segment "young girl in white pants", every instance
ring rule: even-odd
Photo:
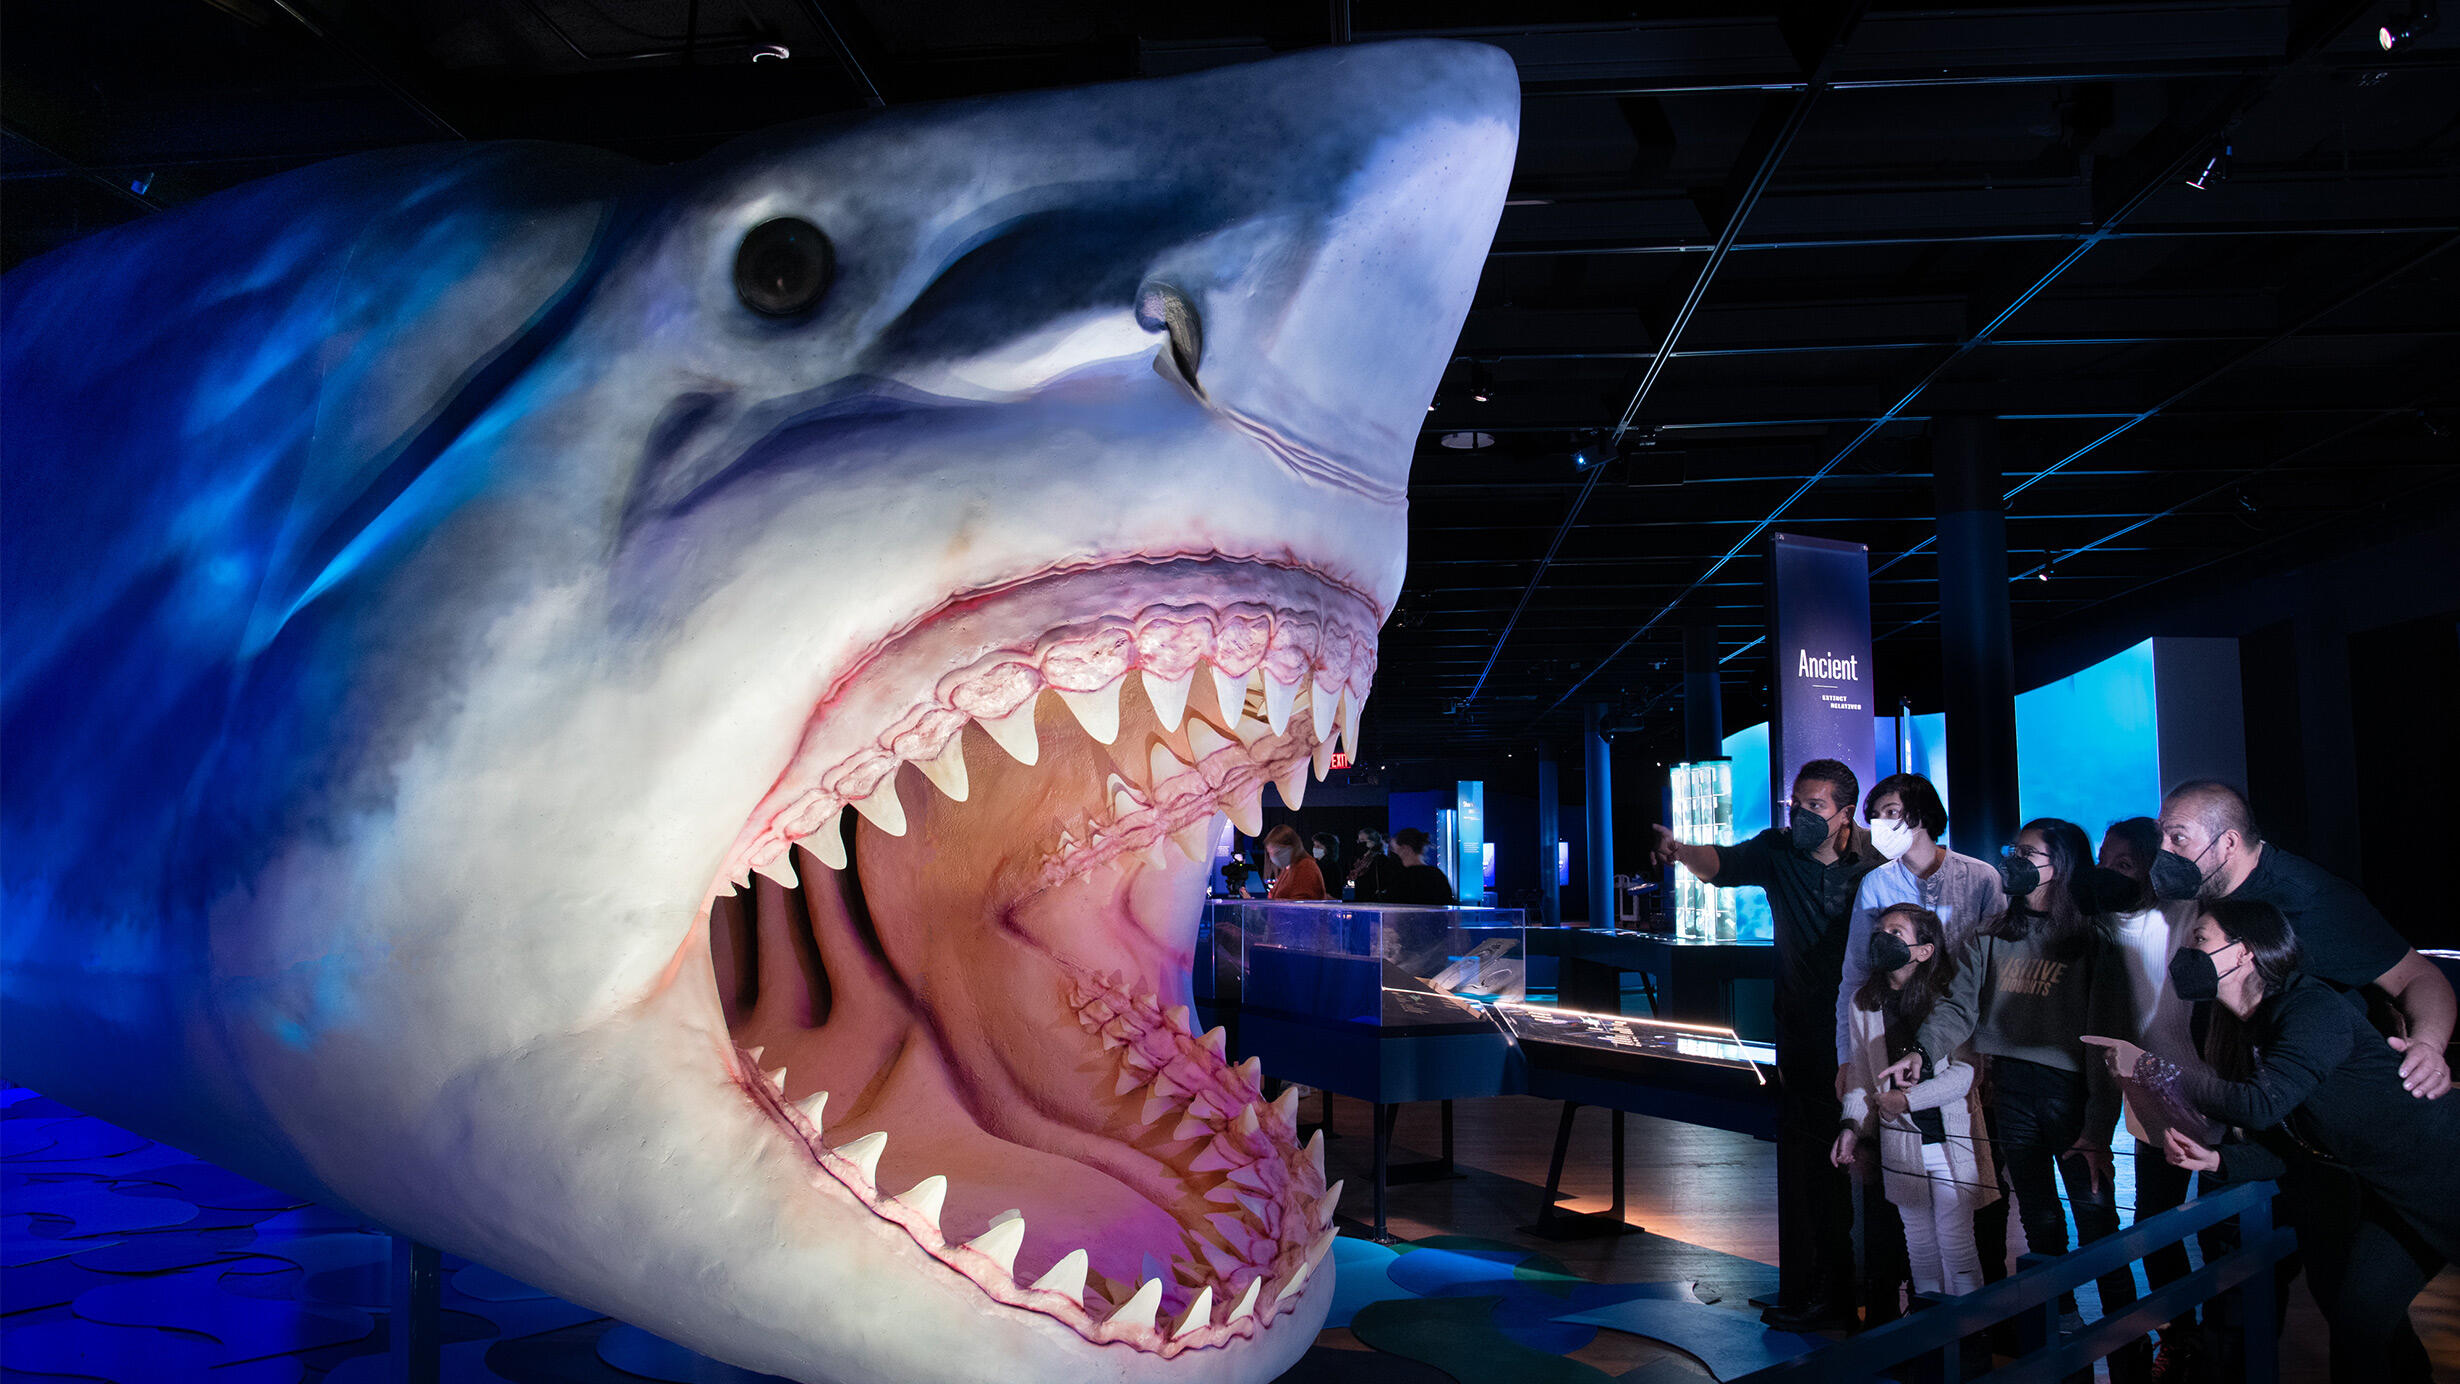
[[[1947,991],[1957,967],[1937,914],[1910,904],[1889,907],[1874,921],[1869,978],[1846,1002],[1851,1051],[1843,1123],[1831,1154],[1836,1165],[1850,1167],[1875,1152],[1885,1196],[1901,1212],[1911,1275],[1916,1291],[1963,1295],[1984,1282],[1973,1231],[1973,1212],[2000,1195],[1986,1142],[1975,1137],[1982,1124],[1972,1051],[1963,1047],[1926,1079],[1904,1090],[1882,1082],[1880,1073],[1914,1047],[1915,1035],[1938,997]]]

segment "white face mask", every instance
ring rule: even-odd
[[[1871,826],[1871,835],[1874,846],[1885,858],[1892,861],[1902,856],[1910,847],[1914,834],[1913,827],[1901,819],[1882,819]]]
[[[1317,847],[1312,851],[1313,857],[1319,860],[1325,858],[1326,854],[1325,848]]]

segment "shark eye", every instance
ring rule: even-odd
[[[834,277],[834,256],[828,237],[817,227],[801,218],[785,217],[762,222],[746,234],[735,259],[734,276],[739,297],[753,312],[772,317],[797,316],[809,310],[825,293]]]

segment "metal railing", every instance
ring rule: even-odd
[[[2243,1296],[2244,1378],[2252,1384],[2273,1384],[2278,1376],[2276,1263],[2295,1248],[2295,1231],[2273,1225],[2274,1183],[2258,1182],[2230,1185],[2062,1255],[2035,1260],[2006,1279],[1961,1297],[1937,1301],[1923,1310],[1836,1344],[1751,1373],[1730,1384],[1804,1384],[1808,1381],[1867,1380],[1912,1366],[1926,1378],[1956,1384],[1963,1378],[1962,1341],[2007,1322],[2016,1328],[2020,1352],[2013,1362],[1988,1371],[1990,1381],[2055,1384],[2231,1289]],[[2234,1216],[2239,1224],[2238,1247],[2069,1336],[2059,1335],[2061,1298],[2085,1283],[2129,1267],[2151,1252],[2178,1243]]]

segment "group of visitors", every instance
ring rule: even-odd
[[[1321,830],[1306,840],[1287,822],[1268,830],[1263,839],[1268,899],[1299,901],[1344,897],[1359,902],[1448,906],[1457,902],[1451,882],[1441,869],[1425,860],[1429,839],[1419,828],[1404,828],[1390,835],[1365,827],[1357,833],[1358,854],[1343,876],[1346,887],[1340,895],[1332,892],[1327,879],[1341,871],[1338,837]]]
[[[1890,1320],[1908,1303],[1969,1292],[2007,1272],[2010,1214],[2032,1254],[2065,1253],[2069,1210],[2084,1242],[2119,1228],[2111,1141],[2123,1116],[2133,1150],[2136,1219],[2183,1204],[2190,1184],[2277,1178],[2312,1291],[2331,1329],[2334,1379],[2384,1384],[2432,1377],[2407,1305],[2446,1262],[2460,1262],[2460,1201],[2433,1182],[2460,1147],[2460,1110],[2445,1057],[2456,1014],[2453,987],[2354,887],[2261,837],[2244,795],[2219,782],[2187,782],[2166,795],[2159,815],[2115,822],[2095,847],[2078,824],[2047,816],[2026,822],[1995,863],[1946,849],[1947,812],[1933,784],[1918,774],[1889,775],[1864,795],[1847,765],[1815,759],[1797,773],[1785,825],[1733,846],[1682,843],[1661,828],[1655,853],[1720,886],[1766,889],[1777,933],[1779,1290],[1762,1317],[1783,1330],[1847,1328]],[[2112,1357],[2113,1378],[2183,1378],[2201,1342],[2228,1340],[2188,1318]],[[2183,1242],[2145,1258],[2153,1289],[2190,1272]],[[2098,1281],[2105,1314],[2136,1301],[2132,1266]],[[1865,1253],[1856,1275],[1851,1187],[1862,1187]]]

